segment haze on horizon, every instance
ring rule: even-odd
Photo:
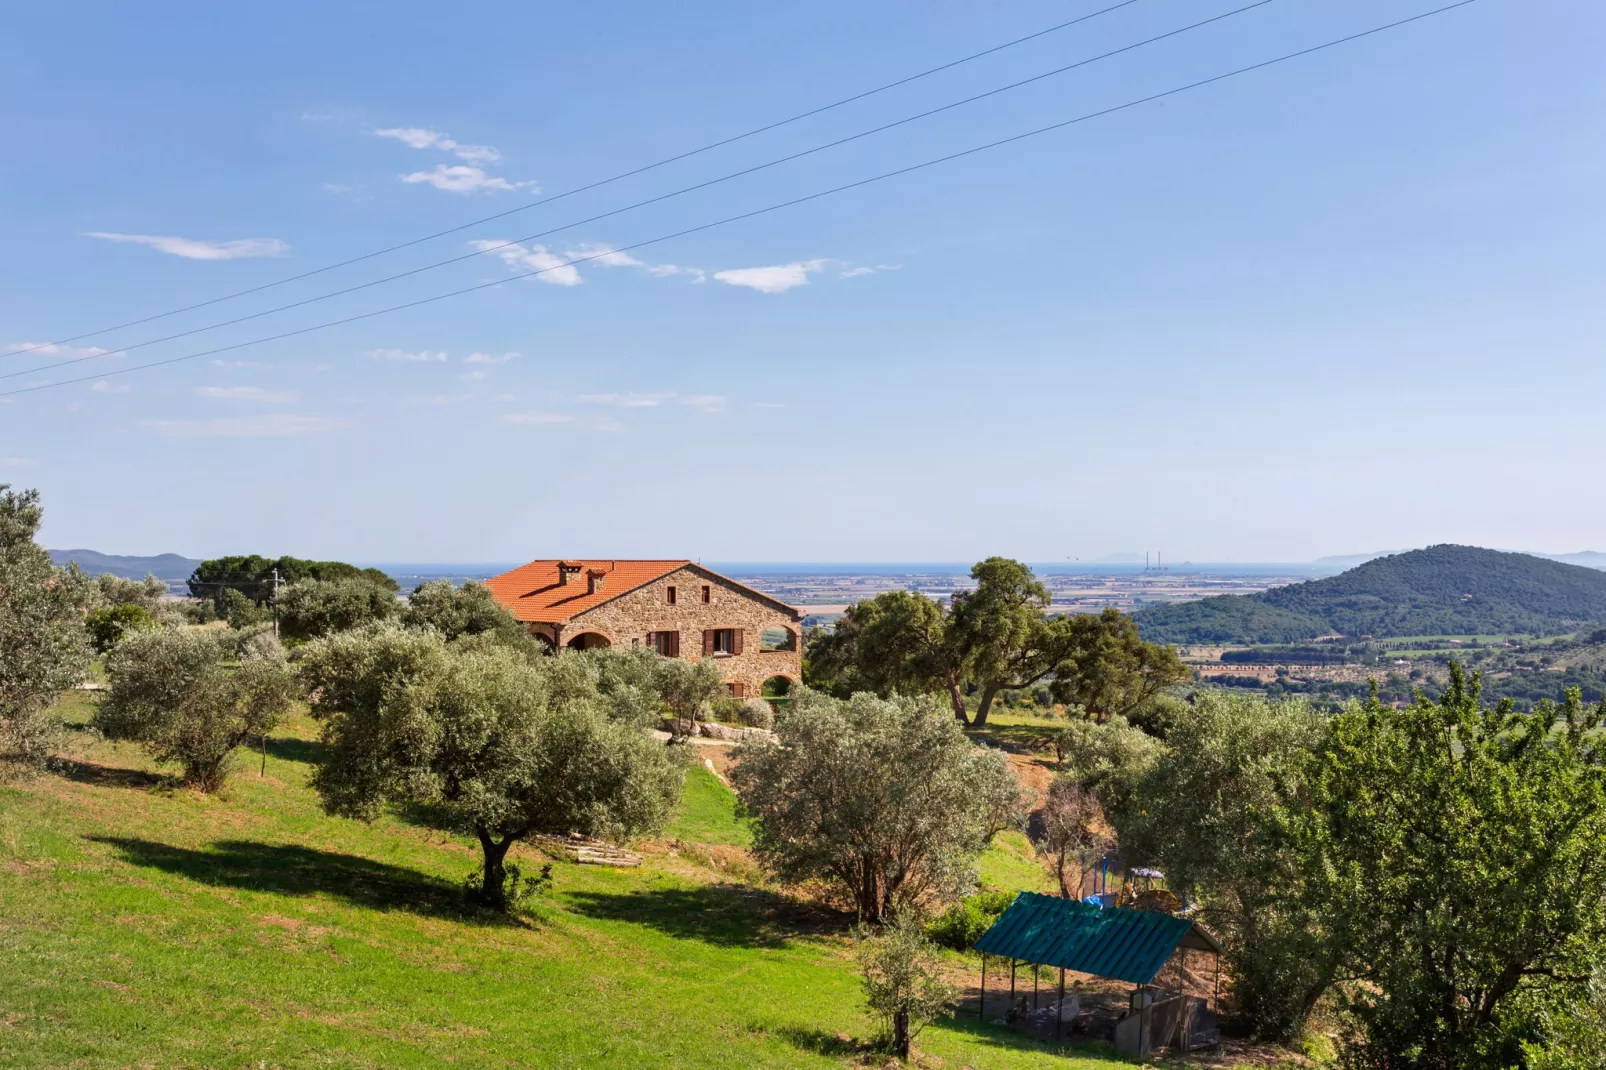
[[[1159,547],[1168,562],[1286,562],[1445,542],[1570,554],[1606,543],[1598,398],[1606,396],[1599,189],[1606,170],[1606,90],[1597,70],[1606,9],[1586,0],[1484,1],[1417,25],[954,163],[733,225],[396,313],[206,359],[0,399],[0,481],[43,492],[46,545],[124,554],[252,552],[371,561],[512,561],[557,554],[743,561],[967,561],[997,553],[1040,563]],[[280,279],[519,205],[782,118],[1093,10],[1098,4],[1034,1],[985,8],[827,3],[802,7],[456,10],[397,4],[380,27],[362,13],[297,3],[188,21],[120,7],[18,10],[0,52],[0,135],[41,163],[1,169],[0,372],[79,354],[106,371],[364,312],[768,205],[1182,84],[1425,10],[1401,0],[1271,5],[1229,21],[744,179],[379,288],[118,357],[116,347],[246,314],[558,226],[896,119],[1178,27],[1200,15],[1184,0],[1153,0],[740,144],[384,258],[182,316],[25,355],[16,350]]]

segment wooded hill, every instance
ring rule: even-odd
[[[1277,588],[1249,596],[1224,596],[1142,610],[1133,615],[1146,641],[1209,644],[1284,643],[1331,635],[1391,637],[1419,635],[1555,635],[1606,622],[1606,572],[1523,554],[1444,544],[1372,560],[1336,576]]]

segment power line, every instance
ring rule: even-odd
[[[1197,81],[939,157],[800,197],[653,238],[546,267],[392,306],[254,340],[78,378],[17,388],[0,393],[4,397],[135,372],[276,341],[420,306],[584,263],[610,254],[638,249],[838,194],[970,156],[1174,96],[1413,24],[1473,4],[1478,0],[1459,0],[1444,6]]]
[[[526,236],[352,286],[250,314],[122,347],[117,351],[122,353],[235,325],[364,290],[471,259],[708,188],[828,150],[1139,49],[1263,7],[1277,0],[1256,0],[1243,6],[1115,49],[925,111],[728,174]],[[0,380],[35,374],[96,359],[106,354],[88,354],[0,375]]]
[[[894,81],[688,151],[501,212],[372,252],[229,294],[117,325],[11,351],[10,355],[18,355],[89,338],[180,314],[267,290],[401,250],[624,180],[803,120],[899,87],[1091,20],[1135,4],[1141,0],[1123,0],[1115,4]]]

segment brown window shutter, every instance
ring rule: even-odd
[[[732,655],[738,655],[742,654],[743,646],[743,637],[744,629],[737,628],[732,630],[733,634]]]
[[[680,653],[680,635],[679,631],[666,632],[667,640],[667,650],[668,656],[674,657],[678,657]]]
[[[744,692],[744,684],[740,682],[736,682],[731,685],[732,689],[732,698],[741,699],[745,697]]]
[[[715,631],[705,629],[703,632],[703,655],[711,655],[714,651]]]

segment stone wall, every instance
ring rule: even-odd
[[[581,614],[562,626],[555,637],[561,646],[586,633],[597,633],[618,649],[646,648],[649,632],[680,631],[680,657],[693,661],[703,660],[703,631],[730,628],[743,631],[741,655],[712,654],[726,683],[740,683],[745,697],[759,697],[763,681],[779,675],[797,684],[801,678],[802,615],[763,598],[725,578],[698,566],[686,566],[631,592]],[[761,635],[765,629],[784,627],[792,633],[791,650],[761,651]],[[534,625],[531,630],[554,639],[551,625]],[[678,591],[675,605],[668,602],[667,591],[672,585]],[[702,602],[703,586],[710,588],[710,602]]]

